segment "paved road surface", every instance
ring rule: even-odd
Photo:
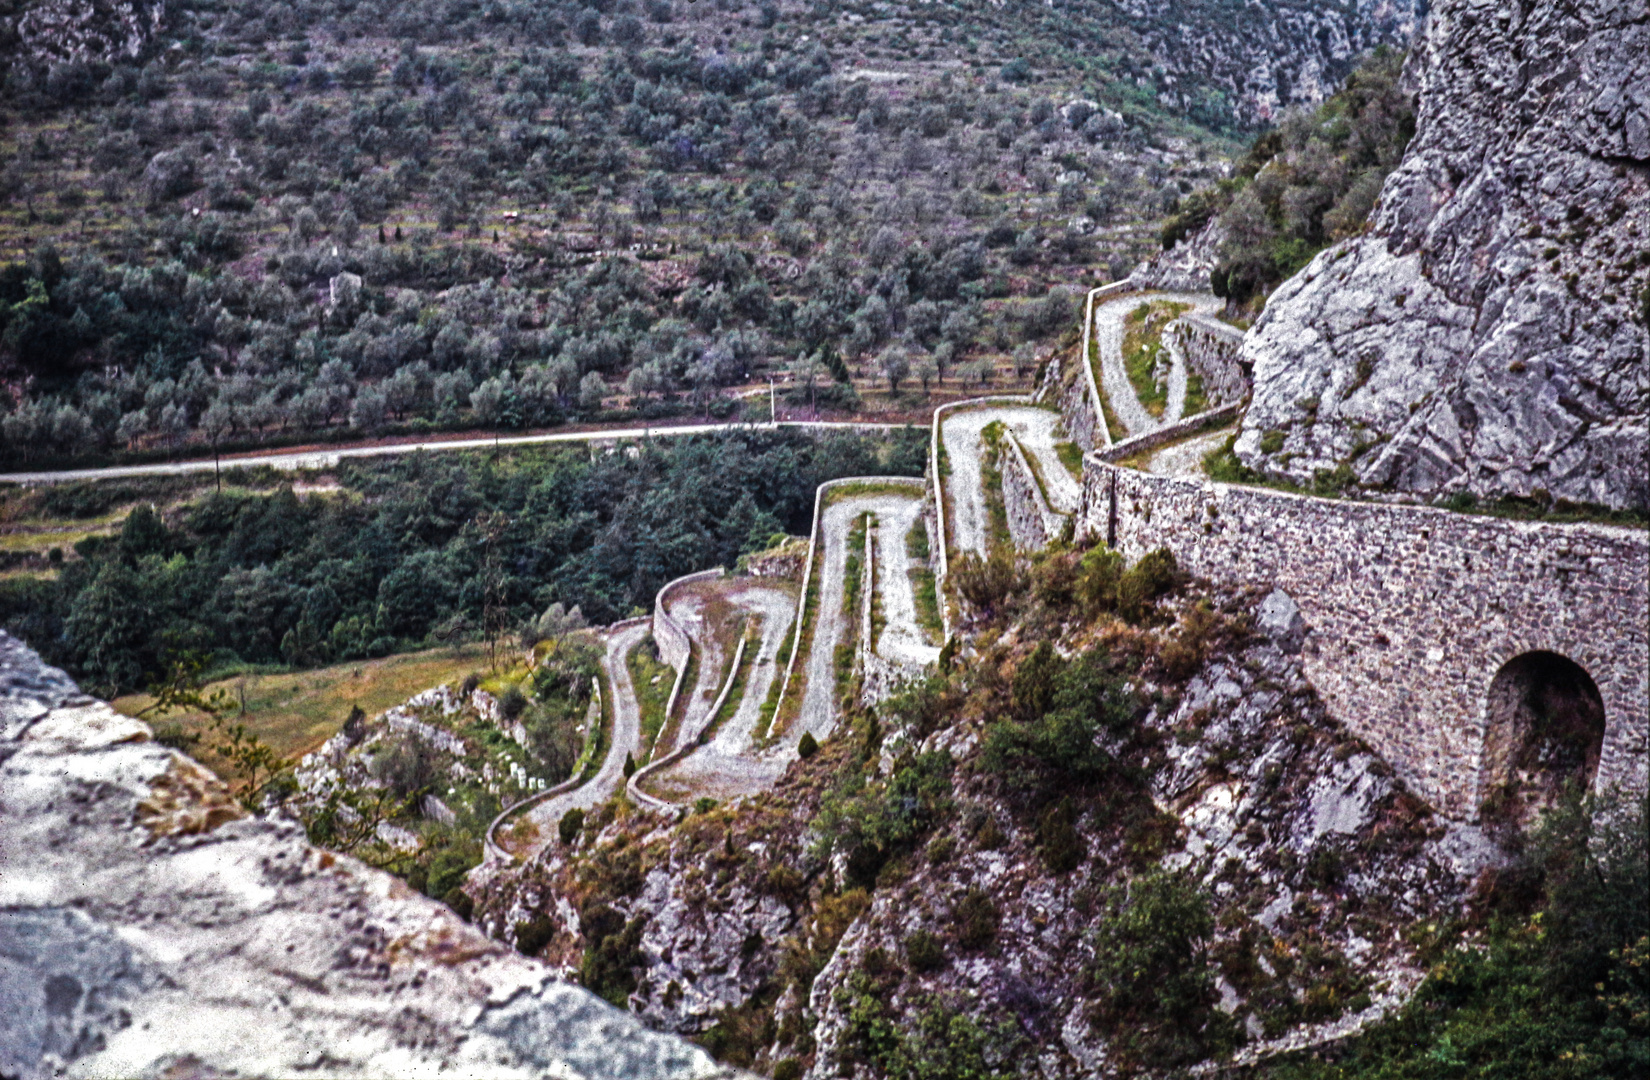
[[[325,469],[335,467],[340,460],[401,454],[412,452],[474,449],[565,442],[583,442],[703,434],[753,427],[772,428],[770,424],[717,423],[654,427],[633,427],[603,430],[341,447],[310,451],[278,452],[222,459],[225,467],[267,466],[282,471]],[[211,459],[100,468],[0,474],[0,483],[33,484],[211,472],[219,465]],[[792,428],[880,431],[910,426],[902,424],[784,421],[777,427]]]
[[[1161,292],[1133,295],[1097,304],[1093,313],[1096,344],[1101,363],[1102,385],[1113,414],[1129,436],[1141,434],[1178,419],[1184,406],[1186,375],[1184,358],[1171,347],[1170,400],[1163,418],[1153,418],[1141,405],[1125,370],[1122,354],[1125,317],[1144,302],[1158,300],[1189,304],[1194,311],[1212,315],[1223,308],[1224,302],[1208,294]]]
[[[608,752],[597,774],[587,783],[567,793],[545,800],[525,812],[538,828],[538,848],[553,840],[561,817],[572,808],[588,809],[603,801],[624,784],[624,763],[627,753],[640,757],[640,714],[626,659],[629,654],[651,631],[650,622],[640,621],[606,635],[606,649],[602,661],[607,689],[612,698],[613,731]]]
[[[876,652],[886,659],[906,667],[922,667],[937,661],[941,647],[931,643],[918,622],[912,581],[910,575],[911,561],[906,548],[906,535],[922,514],[922,501],[912,498],[898,508],[878,515],[873,542],[876,562],[876,589],[880,598],[885,625],[875,645]]]
[[[1049,490],[1045,492],[1053,509],[1068,513],[1076,511],[1081,497],[1081,486],[1060,460],[1056,451],[1055,428],[1061,418],[1057,412],[1034,407],[1010,405],[953,411],[943,418],[941,433],[949,465],[947,484],[950,505],[947,521],[951,551],[985,554],[988,548],[989,524],[985,493],[981,479],[982,430],[996,420],[1014,431],[1027,453],[1034,456]]]

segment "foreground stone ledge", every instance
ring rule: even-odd
[[[692,1044],[652,1032],[583,990],[555,981],[549,968],[497,943],[384,872],[311,846],[294,824],[244,816],[215,777],[195,762],[151,741],[148,727],[90,698],[14,638],[0,632],[0,1018],[0,1076],[149,1076],[165,1075],[500,1076],[719,1078],[736,1076]]]

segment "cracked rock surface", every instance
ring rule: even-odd
[[[246,817],[215,778],[192,760],[151,741],[148,727],[93,700],[15,639],[0,632],[0,1018],[0,1073],[8,1077],[206,1075],[409,1075],[711,1078],[734,1076],[693,1045],[656,1033],[578,988],[556,982],[548,966],[513,953],[385,873],[310,846],[295,825]]]
[[[1593,0],[1521,5],[1499,0],[1441,0],[1409,64],[1419,87],[1417,134],[1385,186],[1369,232],[1325,251],[1274,294],[1243,348],[1254,369],[1254,397],[1236,448],[1244,464],[1275,476],[1310,482],[1316,471],[1348,466],[1358,483],[1423,497],[1467,493],[1480,497],[1540,495],[1631,509],[1650,505],[1646,464],[1649,343],[1644,307],[1650,283],[1650,8],[1641,0]]]

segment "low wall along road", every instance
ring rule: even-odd
[[[1304,623],[1303,664],[1333,716],[1369,742],[1416,791],[1449,817],[1472,819],[1507,769],[1496,748],[1512,718],[1491,699],[1536,668],[1568,671],[1558,659],[1579,668],[1579,706],[1598,709],[1600,728],[1596,749],[1596,784],[1645,789],[1650,713],[1650,537],[1645,531],[1597,525],[1507,521],[1430,508],[1314,498],[1265,489],[1149,475],[1106,463],[1093,454],[1086,459],[1081,535],[1110,542],[1132,560],[1158,547],[1170,549],[1185,570],[1214,581],[1281,589],[1297,604]],[[1555,677],[1520,684],[1532,688],[1557,685]]]

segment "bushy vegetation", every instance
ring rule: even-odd
[[[1164,225],[1161,236],[1165,249],[1193,234],[1217,215],[1223,236],[1217,265],[1210,277],[1214,293],[1240,305],[1268,293],[1330,243],[1361,231],[1375,204],[1386,176],[1396,166],[1415,129],[1413,96],[1400,79],[1405,53],[1380,48],[1347,77],[1343,87],[1316,109],[1295,114],[1256,139],[1232,178],[1190,195]]]
[[[1157,869],[1125,884],[1109,886],[1102,901],[1103,911],[1093,935],[1095,959],[1089,974],[1097,992],[1096,1019],[1111,1036],[1125,1074],[1189,1065],[1233,1043],[1229,1022],[1213,1008],[1218,999],[1207,948],[1215,927],[1207,900],[1192,881]]]
[[[159,513],[144,504],[132,510],[116,536],[84,539],[55,579],[17,578],[0,582],[0,622],[93,688],[109,692],[142,685],[170,669],[170,655],[191,650],[210,653],[218,666],[236,661],[303,666],[388,653],[416,643],[509,635],[558,601],[601,623],[622,617],[676,575],[732,560],[782,527],[805,531],[817,483],[843,475],[920,473],[924,439],[920,431],[879,441],[837,436],[816,440],[786,433],[750,432],[646,446],[634,455],[550,448],[500,457],[448,454],[348,463],[337,471],[340,493],[299,498],[293,491],[212,493]]]
[[[1431,973],[1398,1016],[1376,1027],[1331,1061],[1289,1060],[1257,1071],[1276,1080],[1447,1080],[1489,1078],[1557,1080],[1643,1077],[1650,1068],[1650,846],[1645,800],[1584,799],[1575,794],[1544,817],[1521,863],[1501,873],[1483,908],[1481,935],[1450,947],[1447,931],[1433,953]]]
[[[8,383],[0,455],[27,462],[470,425],[504,429],[621,415],[727,414],[722,390],[781,372],[808,406],[850,407],[877,383],[988,382],[999,373],[1029,375],[1020,346],[1069,330],[1043,299],[1050,285],[1122,272],[1144,252],[1122,225],[1151,219],[1196,181],[1218,175],[1205,125],[1231,124],[1220,95],[1161,73],[1138,39],[1112,31],[1099,3],[1088,21],[1038,6],[925,5],[859,22],[859,3],[507,3],[495,6],[302,0],[258,9],[194,0],[167,5],[175,49],[139,60],[46,62],[18,53],[6,67],[0,160],[0,336],[0,377]],[[897,55],[910,69],[893,82],[853,75]]]

